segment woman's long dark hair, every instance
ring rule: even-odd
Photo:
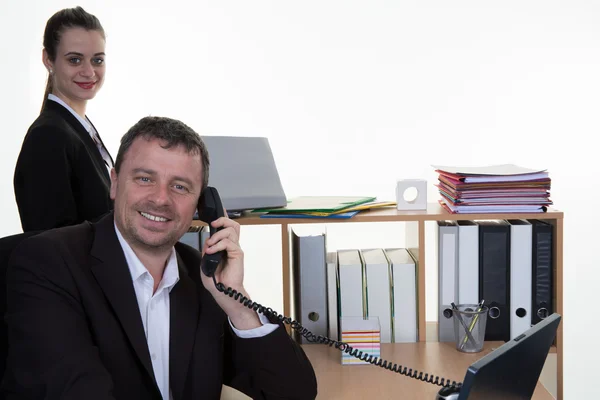
[[[82,28],[89,31],[93,30],[100,32],[103,38],[105,38],[104,30],[98,18],[87,12],[80,6],[73,8],[66,8],[55,13],[47,22],[44,33],[43,45],[50,60],[54,62],[56,58],[58,46],[62,35],[64,31],[70,28]],[[48,77],[42,105],[43,110],[48,96],[52,91],[52,76],[49,75]]]

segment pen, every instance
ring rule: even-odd
[[[456,316],[462,325],[464,329],[466,334],[465,339],[465,343],[468,338],[471,340],[474,346],[476,346],[476,343],[470,332],[467,327],[457,307],[454,302],[450,302],[453,310],[456,315]],[[464,342],[462,345],[461,343],[461,349],[464,345]]]
[[[476,313],[477,311],[477,313],[473,319],[468,329],[468,332],[471,333],[477,321],[480,314],[479,314],[483,308],[484,300],[482,299],[483,300],[479,303]],[[467,337],[466,335],[461,345],[461,349],[463,348],[467,341]]]

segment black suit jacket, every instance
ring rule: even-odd
[[[86,222],[78,225],[47,231],[23,241],[13,253],[7,272],[7,316],[9,355],[2,387],[8,399],[104,399],[161,399],[155,379],[131,276],[114,229],[112,212],[97,223]],[[179,242],[176,246],[181,279],[170,292],[170,384],[174,399],[219,399],[223,383],[233,386],[255,399],[314,399],[316,395],[316,379],[311,365],[301,348],[291,339],[282,326],[263,338],[239,339],[232,331],[226,316],[203,285],[199,275],[200,253]]]
[[[110,178],[105,162],[89,134],[77,119],[64,107],[55,101],[47,100],[42,112],[30,127],[24,139],[15,169],[14,180],[14,189],[23,231],[42,230],[76,224],[86,220],[94,221],[114,208],[109,196]]]

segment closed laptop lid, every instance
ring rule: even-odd
[[[209,153],[210,163],[209,186],[215,187],[219,193],[224,207],[229,211],[250,210],[255,208],[282,207],[286,205],[287,201],[280,179],[270,145],[266,137],[204,136],[202,138],[206,145]]]

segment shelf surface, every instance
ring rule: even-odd
[[[341,351],[321,344],[304,344],[303,348],[310,360],[316,372],[318,383],[318,399],[399,399],[410,400],[434,399],[440,387],[398,374],[373,365],[341,365]],[[482,352],[473,354],[461,353],[456,350],[452,343],[425,342],[401,344],[381,344],[381,358],[418,371],[435,375],[458,382],[463,380],[467,369],[471,364],[503,344],[503,342],[486,342]],[[553,398],[539,381],[532,400],[549,400]]]
[[[240,225],[279,225],[283,224],[324,223],[372,222],[399,221],[415,221],[464,220],[501,219],[563,219],[563,212],[552,209],[544,213],[501,213],[453,214],[448,212],[437,203],[429,203],[427,210],[409,211],[399,211],[394,207],[389,207],[377,209],[361,211],[353,217],[349,219],[283,218],[260,218],[260,213],[247,213],[240,217],[235,219]],[[206,224],[201,221],[193,220],[191,226],[202,226]]]

